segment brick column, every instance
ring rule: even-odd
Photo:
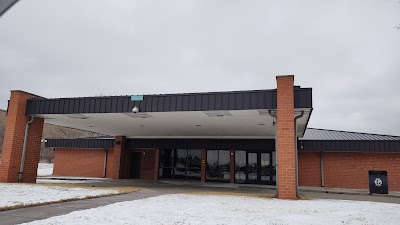
[[[278,197],[281,199],[296,199],[296,185],[295,162],[295,141],[294,118],[294,75],[288,75],[286,76],[277,76],[277,131],[276,138],[278,161]]]
[[[27,100],[36,96],[32,94],[21,91],[11,91],[10,101],[9,102],[4,137],[2,152],[2,157],[0,165],[0,182],[18,182],[18,178],[21,161],[26,124],[32,117],[25,115],[25,112]],[[27,148],[22,182],[34,183],[36,182],[37,170],[40,154],[41,141],[43,129],[43,118],[35,118],[29,126]]]
[[[111,178],[114,179],[118,179],[123,178],[123,172],[124,168],[123,161],[124,163],[125,144],[125,140],[126,140],[125,136],[116,136],[115,139],[116,144],[115,142],[113,157],[113,168]]]
[[[154,168],[154,180],[158,180],[159,170],[159,161],[160,151],[159,149],[155,149],[155,160],[154,164],[155,162],[154,166],[155,170]]]
[[[206,149],[202,149],[202,153],[201,166],[201,181],[202,183],[206,182],[206,151],[207,151]]]

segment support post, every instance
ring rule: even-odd
[[[27,99],[40,97],[23,91],[11,91],[10,101],[9,102],[4,137],[2,152],[2,159],[0,165],[0,182],[18,182],[19,173],[21,165],[24,137],[27,123],[32,117],[25,114]],[[41,141],[43,130],[43,124],[44,120],[41,118],[36,118],[29,126],[29,130],[26,141],[26,150],[22,172],[23,170],[22,182],[31,183],[35,183],[36,181],[38,164],[40,156]]]
[[[125,140],[126,140],[125,136],[116,136],[115,139],[114,151],[113,158],[114,162],[113,163],[113,170],[111,178],[114,179],[119,179],[123,178],[124,166],[124,162],[125,144]]]
[[[278,160],[277,164],[279,165],[278,176],[278,197],[281,199],[296,199],[296,170],[295,141],[294,118],[294,75],[286,75],[284,76],[277,76],[277,128],[276,139]]]

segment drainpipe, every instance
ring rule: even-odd
[[[21,183],[23,178],[23,174],[25,161],[26,155],[27,145],[28,139],[29,125],[33,122],[34,118],[34,116],[31,117],[31,118],[26,124],[24,139],[22,153],[21,161],[20,166],[18,178],[18,182]]]
[[[268,110],[269,115],[275,120],[273,123],[274,128],[275,126],[275,148],[276,164],[276,195],[274,195],[274,198],[277,198],[279,193],[279,191],[278,184],[279,186],[278,179],[278,154],[277,149],[278,151],[277,144],[277,140],[276,136],[277,132],[277,117],[276,113],[272,113],[272,110]]]
[[[295,136],[295,167],[296,185],[296,195],[299,199],[298,184],[298,153],[297,133],[297,119],[302,118],[304,114],[304,110],[301,110],[301,114],[296,116],[295,116],[294,120]]]
[[[103,174],[103,178],[107,177],[106,176],[107,162],[107,156],[108,154],[107,149],[103,149],[105,150],[104,159]]]
[[[321,151],[320,154],[320,165],[321,181],[321,187],[324,187],[325,186],[324,177],[324,152]]]

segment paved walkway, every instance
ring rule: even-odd
[[[118,202],[140,199],[150,197],[157,196],[163,193],[158,192],[150,190],[142,190],[140,191],[122,195],[110,196],[84,200],[70,201],[72,202],[56,203],[47,205],[24,208],[19,209],[0,212],[0,225],[11,225],[29,222],[33,221],[66,214],[75,211],[93,208],[106,205],[111,204]]]
[[[276,191],[275,186],[259,185],[247,185],[223,183],[204,183],[189,181],[153,181],[135,180],[108,180],[93,182],[89,182],[85,184],[89,186],[110,187],[121,186],[119,187],[130,186],[143,188],[143,190],[128,194],[67,202],[63,203],[59,203],[0,212],[0,225],[6,225],[17,224],[66,214],[75,211],[98,207],[118,202],[134,200],[166,194],[190,193],[197,192],[224,192],[245,193],[275,195]],[[367,190],[343,189],[319,188],[301,187],[299,191],[301,197],[311,199],[336,199],[380,202],[395,203],[400,204],[400,193],[391,193],[391,195],[369,195]]]

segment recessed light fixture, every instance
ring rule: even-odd
[[[91,124],[89,127],[93,127]]]
[[[207,116],[212,117],[217,117],[232,116],[232,114],[228,111],[208,111],[204,112]]]
[[[200,127],[203,126],[198,124],[194,126]]]
[[[81,114],[70,114],[72,115],[67,115],[65,116],[73,119],[89,119],[89,117],[85,115]]]
[[[263,123],[258,124],[261,126],[262,126],[266,125]]]

